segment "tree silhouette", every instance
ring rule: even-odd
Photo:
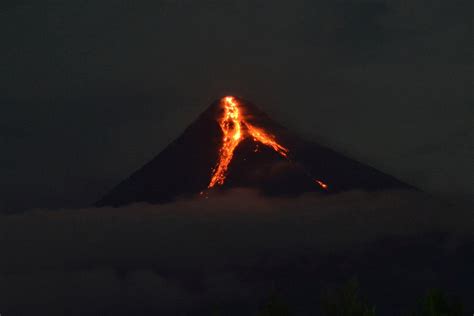
[[[463,313],[463,307],[461,303],[457,301],[448,298],[441,290],[437,289],[431,289],[421,301],[417,311],[411,314],[411,316],[461,316]]]
[[[258,316],[289,316],[290,314],[289,309],[288,307],[280,297],[274,292],[270,297],[267,304],[262,308],[258,314]]]
[[[331,293],[324,295],[322,301],[322,306],[325,316],[375,316],[375,307],[369,305],[364,298],[360,297],[358,283],[356,279],[353,279],[344,286]]]

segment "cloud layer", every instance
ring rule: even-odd
[[[118,209],[38,210],[0,217],[0,247],[2,254],[0,265],[0,311],[14,315],[35,311],[35,315],[70,314],[124,314],[131,313],[177,315],[192,311],[194,315],[210,313],[215,305],[236,312],[247,312],[258,305],[274,286],[281,287],[295,306],[305,306],[297,299],[309,301],[297,293],[310,287],[317,293],[319,288],[336,280],[356,274],[390,282],[397,279],[394,269],[398,269],[404,278],[418,278],[419,284],[412,285],[415,290],[433,284],[446,285],[461,295],[467,294],[463,286],[470,280],[455,280],[461,275],[465,256],[474,254],[465,245],[472,245],[473,217],[470,211],[444,205],[413,192],[394,192],[374,193],[352,192],[326,197],[310,195],[295,199],[267,199],[251,191],[238,190],[225,195],[159,206],[138,204]],[[451,262],[440,270],[432,259],[430,251],[435,252],[439,262]],[[370,267],[372,263],[380,262],[380,267]],[[415,249],[420,249],[426,254],[417,254]],[[390,258],[390,253],[400,258]],[[456,278],[450,282],[446,278]]]

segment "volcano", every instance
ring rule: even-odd
[[[292,133],[271,119],[255,105],[248,101],[235,97],[225,97],[214,102],[174,141],[152,160],[118,185],[96,203],[96,206],[120,206],[137,202],[164,203],[185,197],[202,196],[214,191],[226,190],[232,188],[253,188],[268,196],[294,196],[307,192],[318,192],[325,194],[357,189],[365,190],[404,189],[415,189],[393,177],[338,153],[331,149],[316,143],[307,141]]]

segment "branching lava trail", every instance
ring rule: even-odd
[[[223,141],[220,149],[218,162],[213,172],[208,188],[212,188],[217,185],[223,185],[225,181],[228,168],[234,154],[236,148],[245,138],[250,137],[255,141],[272,148],[284,158],[288,159],[289,150],[285,147],[278,143],[274,136],[268,133],[261,128],[255,127],[245,120],[240,112],[238,100],[231,96],[227,96],[222,99],[222,105],[225,112],[219,122],[223,135]],[[328,189],[327,185],[321,181],[315,180],[323,189]]]
[[[226,176],[226,172],[233,157],[234,151],[237,146],[243,139],[242,132],[242,120],[236,100],[232,97],[225,97],[223,100],[224,114],[219,123],[223,133],[223,143],[219,155],[219,160],[217,165],[213,171],[214,173],[208,186],[208,188],[212,188],[217,184],[221,185],[224,183]]]

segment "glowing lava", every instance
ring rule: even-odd
[[[224,114],[219,123],[220,126],[223,133],[223,143],[219,155],[219,160],[217,166],[213,171],[214,173],[208,186],[208,188],[212,188],[217,184],[221,185],[224,183],[226,176],[226,172],[233,157],[234,151],[237,146],[243,139],[242,132],[242,123],[243,123],[236,100],[232,97],[225,97],[223,101],[224,110]]]
[[[316,183],[324,189],[326,190],[328,189],[328,185],[323,182],[319,180],[315,180]]]
[[[227,172],[229,165],[232,160],[236,148],[246,137],[252,137],[254,141],[262,143],[262,144],[272,148],[284,158],[288,159],[289,150],[285,147],[278,143],[274,136],[268,133],[261,128],[253,126],[242,117],[237,100],[233,96],[228,96],[222,99],[222,105],[225,112],[219,122],[223,135],[223,141],[219,153],[218,163],[214,169],[208,188],[211,188],[217,185],[223,185],[225,181]],[[321,181],[315,180],[323,189],[328,189],[327,185]]]
[[[277,142],[272,135],[267,134],[261,129],[257,128],[253,126],[248,123],[245,123],[246,126],[248,130],[249,135],[256,141],[260,142],[265,145],[271,147],[277,152],[281,155],[287,158],[288,150],[288,149],[277,143]]]

